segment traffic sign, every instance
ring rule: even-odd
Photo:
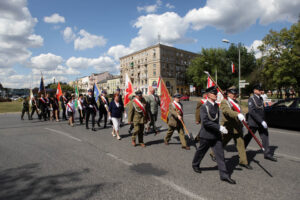
[[[240,83],[245,83],[247,81],[244,80],[240,80]]]
[[[246,85],[249,85],[249,83],[245,83],[247,82],[243,83],[240,83],[239,86],[241,88],[245,88]]]

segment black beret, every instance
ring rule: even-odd
[[[206,89],[206,93],[211,93],[217,95],[218,92],[217,87],[213,86],[211,87],[210,87]]]
[[[262,88],[260,84],[256,84],[253,86],[253,90],[256,90],[254,89],[258,90],[262,90]]]
[[[134,93],[138,96],[142,96],[142,91],[138,90]]]
[[[181,94],[177,93],[176,94],[175,93],[173,97],[176,98],[181,98]]]
[[[227,93],[236,94],[238,94],[239,93],[237,88],[234,86],[231,87],[227,89]]]
[[[91,89],[89,89],[88,92],[93,92],[93,90]]]

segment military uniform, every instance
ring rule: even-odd
[[[21,118],[22,120],[25,118],[23,118],[26,111],[29,121],[31,119],[29,113],[29,102],[27,98],[23,100],[23,105]]]
[[[149,106],[150,116],[151,117],[149,127],[150,128],[152,127],[155,132],[157,131],[156,128],[155,122],[157,121],[158,111],[158,106],[160,106],[160,101],[159,97],[155,94],[152,94],[148,95],[148,96],[146,100],[147,100]]]
[[[34,97],[31,102],[31,113],[30,118],[32,119],[34,112],[36,112],[39,118],[39,114],[36,100],[35,99]]]
[[[226,133],[227,131],[225,127],[219,125],[219,106],[214,102],[208,101],[200,107],[200,114],[202,125],[200,131],[200,145],[197,149],[194,156],[192,164],[193,168],[195,172],[202,173],[199,167],[202,160],[209,148],[212,147],[215,154],[221,180],[227,181],[232,184],[235,184],[235,181],[231,179],[228,171],[225,164],[224,153],[222,142],[221,132]],[[218,91],[213,87],[207,89],[207,92],[210,92],[216,95]]]
[[[66,113],[66,106],[68,102],[68,99],[63,95],[60,97],[61,107],[63,111],[62,114],[63,112],[63,119],[66,120],[67,120]]]
[[[238,151],[239,157],[239,164],[244,166],[248,165],[247,155],[246,154],[243,136],[243,126],[241,122],[238,118],[239,113],[234,110],[231,106],[228,100],[222,99],[220,107],[222,111],[221,123],[221,125],[225,126],[228,131],[228,134],[224,135],[223,134],[222,143],[224,148],[232,138],[233,139],[234,139],[235,144]],[[213,153],[212,154],[214,157]]]
[[[43,118],[46,122],[47,118],[46,116],[47,114],[47,106],[46,101],[42,96],[39,100],[39,109],[41,110],[41,114],[39,116],[40,121],[42,117],[43,117]]]
[[[269,160],[276,161],[276,160],[272,155],[269,147],[268,128],[265,121],[264,107],[263,98],[255,94],[249,98],[248,103],[248,115],[247,120],[250,128],[254,134],[257,130],[262,140],[262,144],[265,150],[264,153],[264,157]],[[245,146],[246,148],[250,142],[252,138],[252,136],[250,132],[248,132],[248,134],[244,136]],[[256,88],[261,89],[257,86],[253,88],[255,89]],[[265,124],[265,128],[263,124]]]
[[[168,144],[175,130],[177,130],[180,140],[183,149],[184,148],[189,149],[189,147],[187,147],[187,145],[184,134],[183,126],[181,122],[178,118],[178,114],[179,115],[183,118],[183,106],[179,101],[178,103],[181,108],[181,110],[177,108],[175,102],[171,102],[169,106],[168,127],[169,125],[168,129],[165,139],[164,137],[165,144]],[[174,97],[177,96],[176,93]],[[181,97],[176,97],[179,98]]]
[[[140,102],[139,100],[138,102],[136,97],[135,99],[131,100],[133,101],[129,104],[128,111],[128,122],[133,124],[134,127],[132,135],[132,143],[135,147],[135,144],[136,136],[138,136],[138,140],[141,145],[144,146],[145,146],[143,140],[144,124],[147,123],[148,119],[148,116],[147,103],[144,98],[141,98]],[[135,93],[137,94],[135,95],[141,95],[141,92],[139,91]],[[138,104],[141,103],[141,105]]]
[[[86,128],[89,129],[89,127],[88,127],[90,115],[92,115],[92,130],[96,130],[94,129],[95,125],[95,118],[97,110],[98,109],[97,104],[94,97],[89,95],[84,98],[84,105],[86,108]]]
[[[109,105],[109,101],[108,98],[101,95],[100,95],[98,99],[99,103],[99,118],[97,123],[100,128],[100,122],[102,119],[104,115],[104,128],[106,128],[107,120],[108,111],[107,110]]]

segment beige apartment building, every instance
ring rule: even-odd
[[[120,78],[120,76],[115,76],[112,78],[107,80],[107,93],[110,94],[114,94],[117,89],[121,87]]]
[[[147,94],[149,85],[156,88],[159,77],[163,79],[171,95],[177,92],[184,94],[189,92],[189,87],[187,83],[186,76],[186,70],[190,63],[191,59],[197,56],[197,54],[161,44],[158,44],[141,50],[122,57],[120,59],[120,71],[121,89],[125,89],[125,78],[126,72],[130,78],[133,84],[134,90],[140,89],[144,94]]]

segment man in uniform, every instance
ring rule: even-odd
[[[175,94],[174,96],[174,100],[169,106],[168,126],[169,126],[166,136],[164,139],[164,142],[167,146],[175,130],[179,133],[179,137],[181,142],[182,149],[190,150],[190,147],[188,147],[186,142],[184,134],[183,125],[181,121],[183,121],[183,106],[180,102],[180,99],[181,95],[179,94]]]
[[[29,102],[27,97],[26,96],[23,100],[23,106],[22,111],[21,120],[24,120],[23,116],[24,118],[24,115],[26,111],[28,118],[29,121],[31,119],[29,113]]]
[[[262,97],[261,96],[260,97],[262,88],[259,84],[258,84],[254,86],[253,91],[254,95],[249,98],[248,103],[248,121],[247,119],[250,128],[254,134],[258,131],[260,136],[262,140],[262,144],[265,150],[264,153],[264,158],[276,162],[277,160],[278,159],[274,158],[270,151],[269,144],[268,131],[268,127],[266,121],[265,123],[264,105]],[[250,132],[248,132],[248,134],[244,136],[245,145],[245,149],[247,147],[250,142],[252,138],[252,136]]]
[[[77,102],[78,106],[78,110],[79,116],[80,124],[83,124],[83,120],[85,116],[85,107],[83,103],[84,101],[83,96],[84,95],[80,94],[78,99]]]
[[[243,126],[242,121],[246,120],[245,119],[244,115],[241,113],[236,111],[233,107],[235,107],[239,110],[241,110],[236,99],[238,95],[238,89],[234,86],[233,86],[227,89],[227,99],[222,99],[220,107],[222,111],[221,125],[226,127],[227,131],[228,129],[228,134],[224,135],[222,141],[223,147],[225,147],[231,139],[234,139],[235,144],[238,151],[239,157],[239,165],[247,169],[253,169],[248,163],[244,142],[243,135]],[[210,154],[215,161],[215,157],[213,153]]]
[[[40,121],[43,116],[44,121],[48,120],[47,119],[46,115],[47,113],[46,114],[47,110],[47,106],[46,101],[44,97],[44,94],[42,93],[40,98],[39,101],[39,109],[41,110],[41,114],[39,116]]]
[[[199,100],[201,101],[198,101],[196,108],[195,117],[195,121],[198,126],[201,122],[200,113],[200,107],[206,102],[207,98],[207,93],[205,92],[205,88],[204,90],[201,90],[202,95],[202,99]],[[199,134],[195,137],[195,140],[194,140],[196,143],[199,142],[200,137]]]
[[[51,104],[50,97],[49,93],[46,93],[46,98],[45,96],[46,104],[46,115],[49,120],[51,117],[51,110],[50,106]]]
[[[67,120],[66,113],[66,106],[68,102],[68,100],[66,96],[66,92],[65,91],[61,97],[60,96],[61,107],[63,111],[62,114],[63,112],[63,119],[66,120]]]
[[[230,178],[229,172],[227,170],[225,163],[223,145],[222,147],[221,133],[226,134],[228,133],[227,129],[223,126],[219,125],[219,107],[216,102],[217,98],[217,93],[218,93],[217,89],[215,86],[208,88],[205,90],[208,94],[208,99],[206,103],[201,106],[200,111],[200,115],[202,123],[200,131],[200,145],[196,150],[192,164],[193,170],[198,173],[201,173],[200,164],[208,149],[212,147],[214,152],[216,156],[217,163],[221,180],[227,182],[231,184],[237,184],[234,180]]]
[[[98,100],[99,102],[99,118],[97,122],[98,127],[100,127],[100,122],[102,119],[104,115],[104,128],[106,128],[107,123],[107,119],[109,103],[107,96],[106,98],[107,93],[104,89],[99,96]]]
[[[135,94],[133,94],[129,96],[130,101],[129,102],[129,103],[127,104],[129,109],[130,105],[131,104],[132,104],[134,97],[135,99]],[[132,122],[129,127],[128,133],[131,134],[132,134],[132,130],[134,129],[134,126]]]
[[[91,114],[92,116],[92,131],[96,131],[95,128],[95,118],[97,110],[98,109],[97,104],[93,95],[92,94],[93,90],[91,89],[88,90],[88,94],[85,98],[84,101],[84,105],[86,109],[86,129],[89,129],[88,123],[89,125],[89,118]]]
[[[37,105],[36,99],[33,95],[31,102],[31,113],[30,118],[33,119],[32,117],[33,117],[34,112],[36,112],[39,118],[39,113]]]
[[[147,131],[148,133],[151,127],[155,133],[155,136],[158,132],[155,123],[157,121],[158,111],[158,106],[160,106],[160,101],[159,97],[155,94],[155,89],[153,88],[151,88],[149,92],[151,92],[150,93],[146,99],[149,105],[150,109],[150,122],[148,126],[147,127]]]
[[[142,96],[142,92],[139,90],[135,92],[136,96],[135,97],[129,105],[128,112],[128,123],[134,125],[134,128],[132,136],[132,145],[135,146],[136,146],[136,137],[138,134],[138,138],[139,144],[143,147],[145,147],[143,140],[144,124],[147,123],[148,119],[148,115],[147,104],[145,100]]]

